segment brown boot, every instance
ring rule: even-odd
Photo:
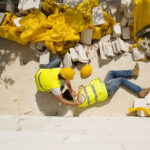
[[[139,97],[142,98],[144,98],[150,91],[150,87],[146,89],[144,89],[139,93]]]
[[[137,62],[133,70],[133,77],[137,78],[139,74],[139,64]]]

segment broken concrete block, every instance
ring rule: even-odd
[[[120,41],[119,43],[119,38],[117,38],[117,40],[115,42],[118,54],[121,54],[122,53],[121,48]]]
[[[6,16],[6,14],[2,13],[0,13],[0,26],[2,24]]]
[[[50,51],[46,50],[47,51],[42,52],[40,56],[40,61],[39,64],[40,62],[40,66],[45,66],[49,63],[50,59]]]
[[[113,41],[112,44],[113,49],[114,53],[115,54],[119,54],[117,48],[116,41]]]
[[[87,58],[86,53],[82,45],[81,44],[77,44],[77,46],[75,48],[79,55],[79,61],[84,63],[88,63],[88,56]]]
[[[75,62],[79,61],[78,55],[75,49],[76,48],[69,48],[70,54],[73,62]]]
[[[71,55],[67,52],[64,57],[63,61],[64,67],[71,67],[72,66]]]
[[[121,51],[126,52],[128,51],[128,46],[124,41],[119,38],[117,39],[120,45]]]
[[[115,55],[113,51],[112,44],[109,42],[102,42],[103,50],[105,55],[109,57],[115,57]]]
[[[104,14],[103,14],[101,6],[97,7],[94,7],[92,10],[92,17],[93,25],[95,26],[103,24],[105,24]]]
[[[120,3],[119,8],[119,12],[122,13],[123,13],[126,8],[128,7],[131,2],[131,0],[121,0]]]
[[[19,0],[18,8],[21,12],[24,11],[32,9],[40,9],[40,0]]]
[[[104,36],[100,39],[100,42],[110,42],[111,34],[108,34]]]
[[[14,13],[15,7],[14,3],[10,0],[7,0],[6,5],[6,11],[13,13]]]
[[[145,52],[142,50],[137,49],[139,48],[133,48],[133,57],[135,61],[138,60],[146,58]]]
[[[129,19],[130,18],[134,18],[133,13],[133,5],[131,1],[130,1],[128,5],[125,9],[124,12],[124,16]]]
[[[130,31],[129,27],[125,27],[127,28],[122,28],[122,35],[123,39],[130,39]]]
[[[121,28],[122,27],[125,27],[126,26],[128,22],[127,18],[123,17],[120,23]]]
[[[40,51],[44,51],[46,48],[45,43],[43,42],[37,42],[35,43],[30,43],[29,46],[31,49]]]
[[[16,27],[20,27],[21,25],[19,22],[19,20],[23,17],[19,17],[13,20],[14,24],[15,22]]]
[[[114,38],[119,37],[120,37],[121,33],[121,28],[119,24],[116,24],[113,28],[113,36]]]
[[[91,45],[93,32],[93,29],[87,29],[81,32],[81,37],[80,42],[84,44]]]

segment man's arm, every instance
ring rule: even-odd
[[[74,92],[75,92],[72,87],[70,81],[71,80],[64,80],[64,81],[68,88],[72,96],[73,91]]]
[[[62,97],[62,95],[55,95],[59,101],[63,104],[74,106],[77,106],[81,104],[81,103],[77,101],[78,102],[72,102],[67,100]]]
[[[81,92],[81,90],[83,86],[81,84],[78,89],[77,101],[82,104],[83,102],[83,98]]]

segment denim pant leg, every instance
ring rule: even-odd
[[[143,89],[139,86],[129,81],[125,78],[121,77],[117,77],[119,78],[115,78],[107,81],[105,83],[108,93],[108,95],[109,97],[113,95],[120,86],[123,85],[123,86],[137,94],[139,94]]]
[[[58,58],[55,58],[47,64],[45,68],[48,69],[52,68],[56,68],[60,67],[61,61],[61,59],[57,57]]]
[[[112,79],[119,77],[122,77],[129,78],[133,76],[133,71],[131,70],[119,70],[117,71],[109,71],[105,79],[105,82]]]

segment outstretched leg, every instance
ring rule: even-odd
[[[113,71],[109,71],[105,79],[105,82],[109,80],[111,80],[115,78],[122,77],[126,78],[137,77],[139,73],[139,66],[137,62],[133,70],[123,70]]]
[[[144,89],[137,85],[129,81],[125,78],[121,77],[117,77],[119,78],[115,78],[107,81],[105,83],[108,93],[109,97],[113,95],[120,86],[122,85],[135,93],[139,95],[141,91],[145,90]]]

